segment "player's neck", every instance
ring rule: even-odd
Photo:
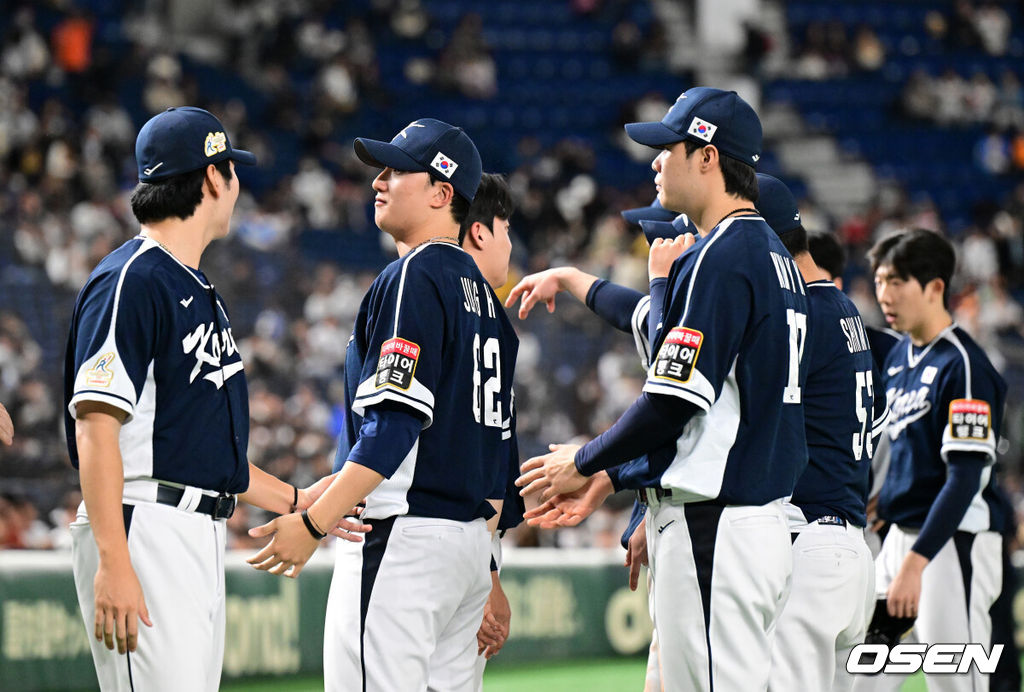
[[[690,217],[697,227],[702,237],[707,235],[721,222],[739,210],[754,210],[754,202],[723,192],[715,195],[698,215]]]
[[[395,240],[399,256],[403,256],[420,245],[432,241],[448,242],[458,246],[459,227],[453,223],[436,223],[432,224],[426,224],[405,235],[400,239],[396,237]]]
[[[157,242],[168,252],[185,265],[198,270],[202,254],[209,242],[202,224],[194,216],[187,220],[171,219],[153,223],[143,224],[140,229],[141,234],[151,238]]]
[[[910,339],[914,346],[923,347],[930,343],[944,330],[953,324],[952,318],[949,312],[943,308],[930,315],[918,325],[909,331]]]
[[[831,276],[816,264],[809,252],[800,252],[794,259],[805,283],[809,283],[824,280],[831,281]]]

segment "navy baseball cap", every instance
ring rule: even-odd
[[[250,152],[233,148],[221,123],[211,112],[195,107],[169,108],[148,120],[138,134],[135,147],[139,182],[153,182],[203,168],[207,165],[230,159],[240,164],[256,165],[256,157]]]
[[[706,87],[696,87],[682,93],[660,122],[631,123],[624,126],[628,136],[638,143],[654,147],[661,147],[685,140],[714,145],[720,153],[754,167],[760,159],[762,140],[762,127],[759,119],[752,107],[735,92]]]
[[[671,221],[663,221],[642,219],[639,223],[649,244],[653,244],[654,240],[658,238],[663,238],[667,240],[672,240],[685,233],[699,235],[698,228],[691,222],[686,214],[679,214]]]
[[[771,228],[779,235],[794,230],[802,225],[798,208],[796,201],[792,193],[784,183],[778,179],[769,175],[758,173],[756,175],[759,187],[759,194],[756,208]]]
[[[633,208],[621,211],[621,215],[628,223],[635,224],[639,224],[644,220],[670,222],[677,216],[676,212],[669,210],[662,206],[656,197],[650,206]]]
[[[356,137],[354,144],[355,152],[359,159],[368,165],[380,168],[388,167],[401,171],[429,173],[440,180],[451,183],[455,191],[469,201],[473,200],[482,178],[482,163],[478,150],[470,138],[462,129],[432,118],[423,118],[411,122],[389,142]]]

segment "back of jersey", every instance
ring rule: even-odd
[[[791,518],[801,523],[813,522],[824,516],[838,516],[862,528],[866,523],[865,509],[870,465],[874,451],[873,441],[884,425],[886,416],[884,385],[873,359],[869,338],[856,307],[830,280],[807,283],[809,310],[809,330],[806,354],[808,374],[804,395],[805,416],[809,462],[794,491],[791,502],[803,516]]]
[[[491,514],[486,498],[504,498],[511,435],[512,377],[518,342],[505,313],[471,257],[460,248],[449,243],[435,242],[422,245],[387,267],[372,286],[356,326],[346,367],[359,367],[359,384],[351,401],[352,431],[357,431],[367,408],[383,404],[404,406],[423,420],[424,430],[400,466],[367,499],[366,519],[406,514],[466,521]]]
[[[807,304],[804,284],[791,257],[770,227],[758,215],[726,219],[675,263],[669,281],[663,324],[644,392],[682,397],[706,412],[691,419],[678,443],[675,456],[661,472],[661,486],[678,490],[686,502],[716,499],[724,504],[761,505],[790,494],[807,461],[801,391],[806,379],[806,366],[803,362],[807,332]]]

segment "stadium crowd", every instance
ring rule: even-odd
[[[236,140],[255,152],[266,170],[244,178],[232,235],[204,255],[204,270],[228,302],[250,385],[250,460],[300,487],[329,472],[342,417],[340,386],[345,348],[360,298],[380,267],[380,261],[337,264],[304,250],[303,237],[311,230],[373,240],[370,174],[337,139],[359,105],[399,98],[380,78],[376,36],[434,42],[436,61],[410,61],[406,73],[443,96],[453,90],[473,99],[496,98],[502,84],[477,19],[465,18],[448,38],[437,34],[425,3],[381,0],[360,17],[339,27],[323,1],[293,2],[229,2],[220,32],[201,35],[190,51],[257,84],[265,104],[258,119],[242,98],[217,99],[183,66],[184,56],[160,48],[160,25],[152,14],[130,14],[118,25],[107,15],[20,2],[10,14],[0,47],[0,336],[0,399],[12,412],[16,433],[13,447],[0,449],[0,548],[67,548],[66,523],[78,502],[76,475],[68,463],[60,404],[63,343],[74,296],[98,260],[137,232],[126,201],[134,183],[133,135],[144,119],[170,105],[195,104],[218,112]],[[889,185],[872,208],[857,216],[834,219],[808,199],[801,203],[807,228],[836,231],[850,253],[846,287],[869,323],[881,324],[863,254],[874,241],[897,228],[923,227],[947,234],[957,243],[961,270],[956,293],[956,318],[986,349],[1016,394],[1007,427],[1012,441],[1002,460],[1020,515],[1024,516],[1021,448],[1024,353],[1020,298],[1024,289],[1024,182],[1008,198],[977,209],[969,228],[948,228],[929,199],[911,198]],[[649,203],[653,186],[622,190],[598,182],[593,146],[583,136],[546,147],[533,137],[513,143],[515,167],[507,172],[520,205],[512,221],[515,265],[510,285],[525,272],[566,264],[643,290],[646,286],[646,242],[617,212]],[[546,450],[547,443],[594,436],[610,425],[638,394],[643,381],[631,338],[608,331],[579,303],[560,297],[554,316],[538,310],[520,324],[521,345],[516,385],[520,446],[524,458]],[[521,545],[615,546],[632,498],[624,498],[574,530],[538,533],[524,526],[516,531]],[[957,107],[978,106],[966,93],[988,92],[985,113],[961,110],[951,118],[983,118],[1020,128],[1022,111],[1019,75],[1009,75],[996,87],[974,79]],[[843,48],[843,64],[869,69],[879,57],[868,32],[856,34],[854,54]],[[231,519],[232,547],[248,546],[245,529],[263,520],[249,509]],[[135,80],[143,111],[133,113],[110,86]],[[999,34],[978,16],[978,46],[999,51]],[[909,116],[945,117],[942,108],[911,112],[910,84],[904,99]],[[291,131],[300,150],[279,147],[272,132]],[[993,3],[984,3],[976,14],[990,13]],[[941,98],[941,80],[928,86]]]

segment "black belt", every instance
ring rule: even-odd
[[[226,519],[232,517],[236,504],[236,499],[234,495],[221,494],[217,496],[212,496],[203,494],[198,504],[192,511],[208,515],[215,519]],[[177,507],[185,493],[184,489],[160,484],[158,487],[156,501],[158,503]]]
[[[650,488],[639,489],[635,491],[637,499],[641,504],[646,505],[648,504],[648,493],[653,494],[656,500],[660,501],[667,497],[671,497],[673,493],[671,489],[669,489],[658,487],[648,487]]]

